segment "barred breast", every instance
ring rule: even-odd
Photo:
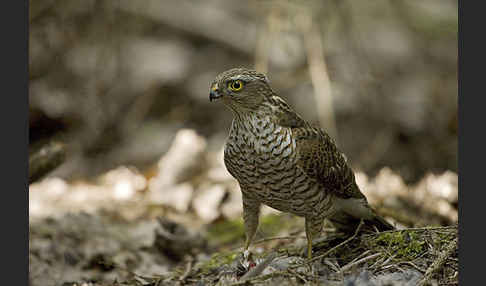
[[[242,118],[234,118],[229,137],[225,146],[225,152],[224,156],[226,168],[238,181],[242,191],[247,196],[257,200],[271,207],[284,212],[289,212],[301,216],[315,215],[323,214],[330,206],[330,198],[315,180],[308,177],[295,163],[298,155],[295,151],[295,142],[292,137],[292,129],[282,127],[275,124],[268,118],[259,115]]]

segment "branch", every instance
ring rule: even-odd
[[[321,33],[318,28],[310,12],[305,12],[298,17],[298,22],[299,26],[302,31],[311,81],[314,88],[314,92],[320,124],[325,128],[328,133],[338,145],[338,135],[335,121],[335,117],[331,91],[331,85],[323,52],[323,49]]]
[[[64,145],[61,143],[55,142],[51,142],[42,147],[39,151],[30,156],[29,161],[29,184],[37,181],[56,168],[64,162],[66,158],[66,153]]]

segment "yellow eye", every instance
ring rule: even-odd
[[[238,91],[242,89],[244,84],[243,83],[241,80],[236,80],[231,82],[230,82],[228,86],[232,91]]]

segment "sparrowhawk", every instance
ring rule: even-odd
[[[222,101],[232,112],[234,117],[224,151],[224,162],[228,171],[239,183],[241,189],[243,202],[243,215],[246,235],[245,250],[249,247],[258,227],[260,205],[264,204],[281,211],[291,213],[305,218],[305,228],[307,240],[307,256],[312,258],[312,240],[320,234],[325,217],[337,227],[344,230],[354,229],[362,219],[367,226],[375,226],[380,231],[393,229],[392,225],[376,214],[369,206],[366,198],[361,192],[355,181],[354,173],[347,163],[345,158],[325,131],[306,122],[280,97],[272,89],[266,76],[255,71],[243,68],[234,68],[219,74],[211,84],[209,99]]]

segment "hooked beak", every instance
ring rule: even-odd
[[[211,101],[216,100],[222,98],[223,95],[219,93],[218,89],[218,85],[216,84],[211,87],[211,89],[209,95],[210,102],[213,102]]]

